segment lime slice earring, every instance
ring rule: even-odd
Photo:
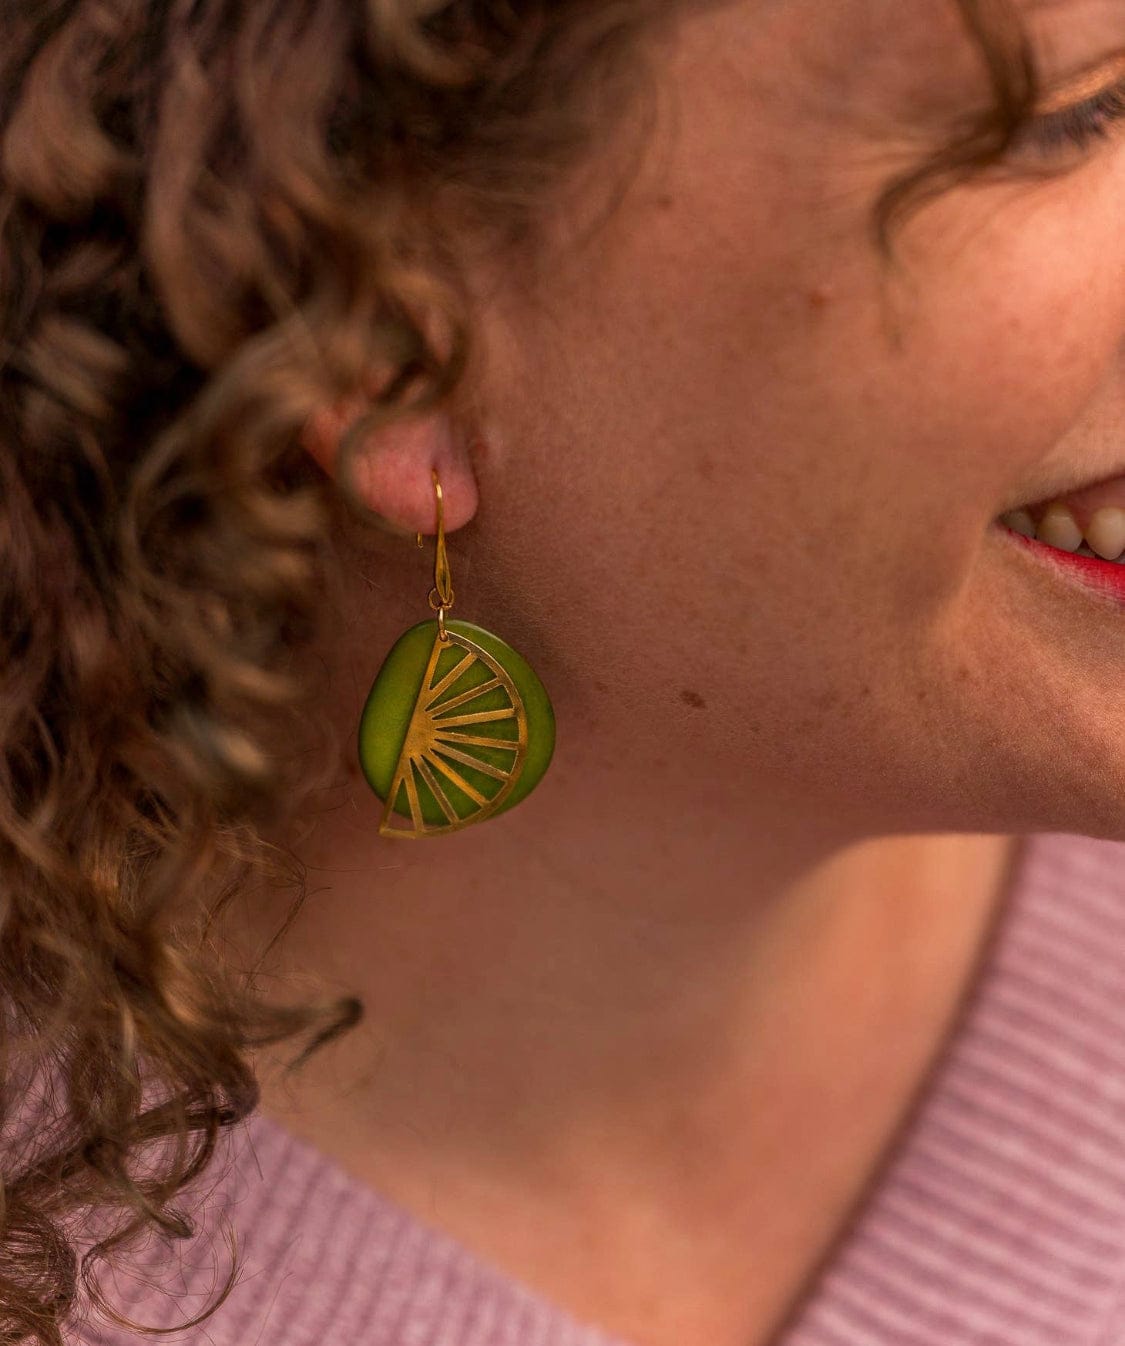
[[[552,705],[539,677],[520,654],[495,635],[469,622],[445,618],[455,599],[445,542],[442,491],[437,472],[432,469],[437,525],[434,583],[428,600],[438,619],[424,621],[406,631],[391,649],[372,685],[359,724],[358,757],[366,779],[384,806],[378,832],[387,837],[421,838],[454,832],[500,814],[526,798],[546,773],[555,747],[555,723]]]

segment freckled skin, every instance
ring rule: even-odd
[[[608,131],[572,192],[551,205],[533,261],[475,257],[469,271],[477,339],[468,376],[475,450],[459,458],[441,435],[458,614],[493,629],[529,658],[551,695],[559,724],[555,762],[538,791],[503,820],[407,862],[417,881],[524,895],[533,876],[543,903],[607,886],[657,912],[695,889],[701,835],[708,836],[708,890],[715,903],[751,913],[822,858],[870,837],[1066,830],[1125,840],[1125,621],[1042,575],[990,531],[991,520],[1059,471],[1120,455],[1125,394],[1125,143],[1113,139],[1055,181],[975,184],[946,192],[895,236],[897,266],[887,266],[871,244],[871,212],[890,175],[943,143],[969,97],[988,102],[985,74],[951,6],[903,7],[895,0],[781,4],[727,3],[683,19],[653,50],[661,113],[645,159],[614,215],[589,234],[622,161]],[[324,699],[347,744],[382,653],[424,609],[432,556],[396,539],[365,540],[367,559],[356,568],[346,645],[324,655],[338,691]],[[391,441],[372,504],[418,524],[430,489],[422,436],[406,432]],[[319,843],[326,855],[352,855],[361,877],[382,870],[362,795]],[[1083,12],[1071,14],[1060,50],[1073,66],[1089,60],[1107,37]]]
[[[544,783],[505,818],[414,850],[375,837],[375,805],[358,782],[320,818],[301,855],[318,869],[315,914],[290,936],[295,960],[370,998],[377,1027],[345,1049],[372,1077],[343,1101],[336,1074],[325,1076],[305,1130],[382,1186],[423,1206],[442,1192],[442,1219],[568,1304],[640,1341],[760,1341],[792,1276],[823,1244],[794,1237],[792,1264],[773,1266],[777,1212],[828,1234],[931,1051],[997,891],[996,851],[971,844],[1044,829],[1125,840],[1125,617],[1042,574],[990,524],[1052,477],[1125,454],[1125,135],[1051,182],[984,182],[947,192],[896,235],[898,266],[884,264],[871,243],[871,211],[889,176],[945,142],[967,99],[988,105],[987,77],[952,6],[884,0],[741,2],[692,9],[652,50],[661,113],[644,163],[614,215],[587,239],[620,160],[605,126],[587,171],[551,205],[534,260],[474,256],[468,279],[476,301],[470,401],[483,450],[458,456],[455,438],[434,436],[447,483],[457,613],[508,640],[534,665],[556,707],[558,747]],[[384,536],[366,542],[343,596],[345,641],[325,651],[325,708],[347,744],[382,654],[425,610],[432,553]],[[757,1301],[736,1324],[693,1313],[663,1328],[606,1310],[626,1284],[624,1250],[632,1256],[634,1300],[667,1307],[666,1285],[710,1284],[710,1307]],[[375,506],[427,518],[425,436],[401,434],[371,482]],[[917,1023],[879,1117],[864,1117],[839,1063],[864,1061],[878,1082],[881,1044]],[[1080,67],[1121,37],[1104,7],[1068,5],[1059,48],[1065,66]],[[668,1249],[687,1209],[711,1237]],[[684,1170],[684,1154],[705,1154],[707,1182]]]
[[[563,695],[584,706],[581,669],[595,661],[616,687],[631,687],[638,642],[646,648],[646,679],[656,687],[691,667],[714,734],[693,721],[680,758],[746,799],[745,787],[864,831],[1076,829],[1125,838],[1125,707],[1118,690],[1125,659],[1125,625],[1038,575],[988,533],[990,521],[1047,473],[1121,454],[1125,317],[1125,151],[1119,138],[1054,183],[968,186],[940,197],[895,237],[899,265],[884,265],[870,241],[870,217],[908,105],[904,73],[882,89],[857,62],[849,102],[811,110],[799,92],[809,18],[802,4],[771,7],[764,18],[737,4],[684,27],[666,70],[675,124],[598,242],[569,261],[562,238],[532,304],[501,289],[487,312],[499,472],[482,486],[495,513],[524,521],[504,534],[498,594],[553,593],[556,613],[569,601],[576,620],[550,629]],[[597,733],[620,744],[622,789],[643,778],[654,743],[629,694],[597,707]],[[849,6],[819,27],[821,49],[848,49]],[[1043,776],[1061,734],[1074,749]],[[826,694],[848,708],[848,716],[815,710]],[[762,737],[741,732],[749,718],[772,725]],[[877,3],[871,24],[901,22]]]
[[[811,309],[815,312],[824,310],[832,300],[832,291],[830,286],[821,284],[814,287],[808,293],[808,300]]]

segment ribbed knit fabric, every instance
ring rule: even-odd
[[[1052,834],[1029,838],[974,986],[917,1103],[864,1202],[776,1346],[1121,1346],[1125,1341],[1125,845]],[[220,1266],[198,1253],[177,1277],[161,1273],[168,1298],[134,1284],[104,1287],[122,1312],[150,1325],[168,1327],[200,1311],[221,1281],[223,1246],[213,1220],[224,1211],[238,1231],[244,1275],[228,1300],[208,1322],[171,1340],[225,1346],[623,1346],[612,1337],[571,1317],[348,1175],[338,1166],[261,1116],[241,1132],[235,1161],[213,1193],[203,1234]],[[89,1322],[73,1339],[92,1346],[122,1346],[136,1337]]]

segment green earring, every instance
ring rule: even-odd
[[[554,711],[542,683],[525,659],[498,637],[469,622],[445,619],[455,600],[444,535],[442,490],[436,470],[432,470],[436,501],[437,531],[434,582],[428,601],[438,617],[409,628],[393,646],[374,681],[361,716],[358,740],[359,761],[369,785],[384,805],[378,832],[383,836],[413,838],[446,834],[493,817],[523,800],[541,780],[552,758],[555,739]]]

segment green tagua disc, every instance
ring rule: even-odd
[[[391,649],[369,693],[360,722],[358,750],[361,767],[372,790],[385,805],[379,831],[387,836],[420,837],[452,832],[503,812],[523,800],[544,776],[555,748],[555,719],[550,700],[538,676],[520,654],[490,632],[463,620],[446,620],[447,642],[440,641],[437,621],[424,621],[405,632]]]

